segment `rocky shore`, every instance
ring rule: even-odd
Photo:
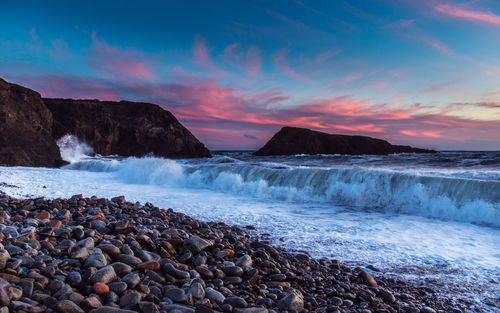
[[[0,312],[122,312],[209,313],[213,312],[240,313],[355,312],[364,313],[405,312],[411,313],[454,312],[465,312],[467,308],[461,308],[448,299],[441,299],[435,291],[428,288],[416,288],[404,282],[385,278],[373,267],[365,269],[345,267],[338,260],[312,259],[305,253],[292,253],[273,246],[256,235],[251,226],[243,229],[222,223],[202,222],[180,213],[161,209],[151,204],[129,203],[121,196],[109,200],[95,197],[87,198],[77,195],[69,199],[14,199],[0,192]]]

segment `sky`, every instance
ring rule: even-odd
[[[170,111],[198,138],[210,149],[257,149],[283,126],[298,126],[331,133],[369,136],[386,139],[393,143],[445,150],[500,150],[500,0],[434,0],[280,1],[147,1],[89,1],[10,1],[2,3],[0,13],[0,78],[37,90],[45,97],[85,98],[105,100],[129,100],[155,103]]]

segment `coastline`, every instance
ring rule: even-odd
[[[451,299],[443,298],[435,291],[428,288],[413,286],[403,281],[385,277],[368,269],[352,268],[330,259],[312,259],[306,254],[294,253],[272,245],[267,241],[261,240],[252,232],[222,223],[201,222],[184,214],[158,208],[151,204],[130,203],[119,197],[110,200],[77,196],[65,200],[25,199],[20,201],[0,193],[0,204],[3,209],[2,225],[3,243],[2,256],[10,249],[10,259],[6,259],[4,269],[0,265],[1,277],[10,282],[9,305],[14,309],[30,306],[25,311],[38,312],[37,309],[82,312],[77,310],[107,312],[116,311],[103,305],[110,303],[120,303],[120,309],[147,312],[179,310],[184,313],[219,311],[241,313],[253,313],[295,311],[336,312],[465,312],[483,312],[455,305]],[[33,250],[33,245],[43,247],[40,252],[60,261],[31,262],[18,256]],[[92,283],[101,283],[115,291],[104,293]],[[37,302],[23,302],[14,286],[21,286],[21,295]]]

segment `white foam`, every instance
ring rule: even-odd
[[[76,136],[71,134],[67,134],[56,141],[58,146],[59,146],[61,157],[64,160],[71,163],[77,162],[93,154],[93,150],[90,146],[83,142],[80,142]]]
[[[285,165],[275,162],[263,162],[255,164],[241,162],[237,163],[188,163],[150,157],[144,158],[130,158],[123,160],[85,159],[71,164],[66,168],[114,172],[116,179],[127,183],[164,185],[188,188],[202,188],[234,194],[249,195],[257,198],[309,203],[327,203],[367,210],[378,210],[388,213],[400,213],[435,218],[500,226],[500,180],[482,180],[450,176],[422,171],[404,172],[382,169],[356,167],[342,168],[303,167]]]

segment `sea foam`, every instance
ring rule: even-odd
[[[249,195],[257,198],[309,203],[330,203],[334,205],[347,206],[361,210],[414,215],[433,218],[500,226],[500,181],[475,179],[442,175],[435,171],[431,173],[407,172],[359,167],[333,168],[282,165],[268,162],[256,163],[241,162],[237,163],[221,163],[217,161],[192,163],[185,163],[153,157],[129,158],[121,160],[97,159],[84,159],[70,164],[65,168],[92,171],[113,172],[118,179],[125,183],[162,185],[187,188],[201,188],[241,195]]]

